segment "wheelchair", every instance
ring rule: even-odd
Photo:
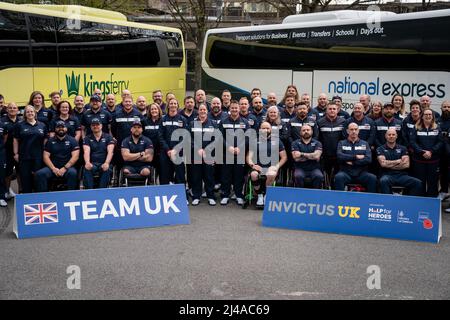
[[[295,173],[295,168],[291,168],[288,172],[288,182],[287,186],[290,187],[296,188],[298,187],[295,182],[294,171]],[[324,177],[324,180],[321,186],[321,189],[326,189],[327,191],[330,187],[328,174],[325,171],[321,170],[322,173]],[[305,177],[304,184],[304,188],[311,188],[312,186],[312,181],[311,177],[307,176],[309,177]]]
[[[150,175],[148,176],[142,176],[139,174],[125,174],[124,172],[124,168],[120,169],[118,180],[118,186],[120,187],[124,187],[141,186],[156,185],[156,181],[155,170],[153,167],[150,167]]]
[[[254,189],[253,183],[251,179],[251,174],[252,170],[248,170],[247,174],[245,175],[244,182],[243,190],[244,198],[244,204],[242,205],[242,209],[247,209],[254,201],[257,197],[257,194]],[[274,182],[273,182],[272,186],[283,186],[283,178],[281,172],[281,167],[278,172]],[[265,191],[266,187],[265,185],[266,179],[266,175],[260,174],[261,187],[265,195]],[[255,205],[256,209],[263,209],[263,206],[257,206]]]
[[[85,189],[83,181],[84,173],[85,169],[83,165],[82,168],[78,171],[80,172],[79,177],[79,189],[81,190]],[[93,176],[94,180],[94,189],[99,187],[100,179],[100,173],[98,172]],[[114,178],[113,173],[114,175],[115,166],[113,166],[112,171],[112,175],[108,185],[108,188],[114,187]]]

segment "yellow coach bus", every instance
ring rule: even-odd
[[[0,93],[4,96],[6,101],[14,101],[21,106],[27,105],[31,91],[39,90],[48,98],[49,92],[60,91],[63,99],[72,100],[77,94],[88,98],[97,87],[105,94],[119,94],[125,89],[130,90],[134,96],[143,95],[151,102],[152,90],[161,89],[164,93],[172,91],[179,99],[185,95],[185,60],[182,34],[179,29],[129,22],[123,14],[110,11],[70,5],[18,5],[0,2]]]

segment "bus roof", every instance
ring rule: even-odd
[[[116,20],[120,20],[127,21],[127,17],[121,13],[112,11],[82,6],[76,5],[49,5],[27,4],[21,4],[24,6],[39,8],[46,10],[52,10],[66,13],[73,14],[77,13],[84,16],[89,16],[109,19]]]
[[[37,14],[62,18],[73,19],[74,14],[79,14],[79,19],[85,21],[97,22],[98,23],[113,24],[138,28],[149,29],[172,32],[181,33],[180,29],[176,28],[132,22],[128,21],[124,15],[120,13],[116,13],[112,11],[74,5],[34,5],[26,4],[19,5],[10,3],[0,2],[0,9],[8,10],[33,14]]]
[[[208,30],[207,35],[211,33],[229,33],[236,32],[259,31],[298,28],[321,27],[367,23],[407,20],[424,19],[430,18],[450,16],[450,9],[400,14],[389,12],[363,11],[367,14],[360,13],[362,11],[345,10],[329,12],[325,12],[288,16],[282,23],[278,24],[254,26],[223,28],[212,29]]]

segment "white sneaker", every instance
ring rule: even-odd
[[[450,208],[448,208],[446,209],[445,210],[446,213],[450,213]]]
[[[264,195],[262,194],[258,194],[258,196],[256,204],[258,206],[264,206]]]
[[[7,207],[7,202],[3,199],[1,199],[0,202],[0,207]]]
[[[441,201],[443,201],[447,198],[448,198],[449,195],[446,193],[441,192],[440,194],[439,192],[439,196],[438,196]]]
[[[205,192],[203,192],[201,196],[203,197],[201,198],[207,198],[207,193]]]
[[[227,205],[229,201],[229,198],[222,198],[222,200],[220,202],[221,205]]]
[[[242,206],[244,204],[244,200],[241,198],[236,198],[236,200],[237,204]]]
[[[234,194],[230,197],[232,200],[236,200],[236,195]]]
[[[200,201],[200,199],[195,199],[190,203],[194,206],[195,206],[199,205]]]
[[[215,206],[216,205],[216,201],[213,199],[208,199],[208,204],[211,206]]]
[[[10,199],[15,197],[16,195],[16,194],[10,187],[9,192],[8,191],[5,195],[6,199]]]

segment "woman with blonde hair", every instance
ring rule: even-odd
[[[372,108],[371,108],[369,113],[368,116],[370,118],[374,121],[382,117],[382,111],[383,103],[380,101],[376,101],[372,104]]]
[[[403,120],[407,117],[408,113],[406,111],[405,103],[404,98],[403,96],[399,94],[395,94],[392,98],[391,102],[394,106],[395,110],[395,118],[400,119],[398,120]]]
[[[440,128],[436,122],[434,114],[431,109],[425,109],[422,114],[420,120],[416,123],[415,128],[416,129],[411,136],[410,143],[413,150],[412,159],[412,167],[413,175],[422,181],[423,196],[434,197],[438,196],[439,164],[443,143],[440,136]]]
[[[22,193],[31,193],[33,189],[34,173],[43,167],[43,156],[44,146],[47,140],[48,131],[44,123],[41,122],[36,119],[36,111],[34,106],[28,105],[24,110],[24,120],[16,125],[14,132],[13,149],[15,161],[19,163],[19,174],[22,185]]]

